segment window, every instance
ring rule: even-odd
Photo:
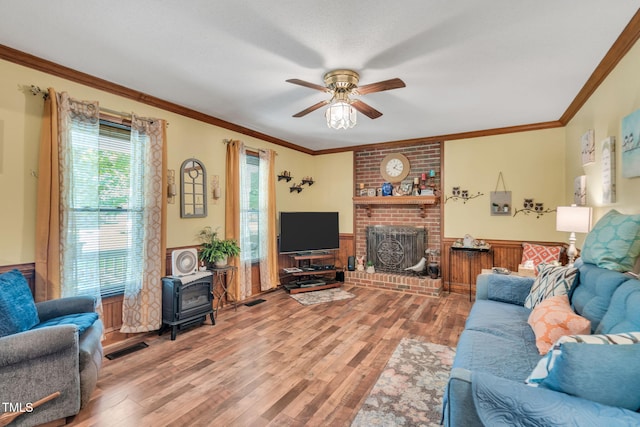
[[[99,135],[97,139],[84,130],[81,125],[74,123],[71,130],[71,162],[72,183],[67,190],[71,193],[68,215],[69,227],[69,242],[74,246],[73,256],[72,276],[77,280],[78,294],[95,285],[89,281],[99,281],[101,297],[123,294],[126,280],[132,280],[137,271],[142,271],[143,250],[141,242],[144,238],[142,229],[144,168],[134,148],[135,142],[131,142],[131,130],[128,126],[101,120],[99,126]]]
[[[250,246],[250,250],[243,249],[245,252],[245,256],[249,256],[252,262],[259,262],[260,254],[260,247],[259,222],[260,218],[259,213],[259,172],[260,160],[257,153],[247,153],[246,160],[246,167],[245,171],[249,185],[249,192],[248,207],[245,211],[248,226]]]

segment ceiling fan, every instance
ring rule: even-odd
[[[359,99],[350,99],[349,95],[361,95],[405,87],[405,83],[400,79],[396,78],[360,86],[358,86],[359,78],[359,74],[355,71],[344,69],[338,69],[326,73],[323,79],[326,86],[323,86],[298,79],[288,79],[287,82],[329,93],[333,96],[330,99],[319,102],[293,115],[293,117],[302,117],[328,104],[346,104],[370,118],[375,119],[383,115],[382,113]],[[327,118],[329,123],[329,115],[330,113],[328,109]]]

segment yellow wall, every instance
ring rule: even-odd
[[[443,199],[452,195],[452,186],[458,186],[469,191],[470,196],[481,192],[482,196],[465,201],[449,199],[445,204],[444,236],[450,238],[461,238],[467,233],[478,239],[556,241],[564,238],[555,231],[555,212],[541,216],[519,213],[514,216],[515,209],[523,209],[523,198],[533,198],[535,202],[543,202],[545,208],[555,209],[558,205],[562,205],[565,192],[564,175],[564,128],[552,129],[450,141],[445,142]],[[491,216],[490,211],[490,192],[495,191],[500,171],[502,173],[507,190],[512,192],[512,216]],[[501,182],[497,190],[503,190]]]
[[[317,178],[317,183],[312,186],[318,185],[321,190],[315,195],[312,206],[318,211],[339,211],[339,222],[340,233],[353,233],[353,205],[352,201],[355,185],[353,181],[353,152],[346,152],[317,156],[315,157],[316,161],[316,171],[314,177]]]
[[[543,203],[547,209],[570,204],[573,199],[573,180],[577,175],[587,174],[588,205],[595,207],[594,220],[613,207],[624,213],[640,213],[640,178],[624,179],[621,174],[620,124],[623,117],[640,108],[640,44],[636,44],[575,117],[566,128],[536,131],[445,142],[443,196],[451,195],[451,187],[460,186],[474,194],[479,191],[485,195],[464,203],[450,200],[445,204],[444,237],[458,238],[468,233],[481,239],[566,241],[566,233],[555,232],[555,214],[500,217],[490,215],[489,193],[495,189],[498,173],[502,171],[507,188],[512,191],[512,207],[520,209],[524,197]],[[207,224],[224,231],[224,139],[238,139],[255,148],[274,148],[277,152],[276,171],[290,170],[296,183],[304,176],[312,176],[316,182],[298,194],[289,192],[290,183],[277,182],[277,211],[336,210],[340,212],[340,231],[345,234],[353,232],[353,153],[346,153],[312,156],[187,118],[5,61],[0,62],[0,189],[4,199],[4,208],[0,214],[0,265],[33,262],[38,149],[43,100],[27,91],[31,83],[43,88],[52,87],[80,99],[97,99],[105,108],[165,119],[170,123],[168,130],[168,168],[178,171],[183,160],[192,156],[204,162],[210,181],[214,174],[219,176],[223,193],[220,200],[209,199],[209,217],[201,219],[180,219],[179,203],[168,206],[168,247],[194,245],[196,232]],[[610,206],[602,206],[600,142],[609,135],[617,137],[616,174],[618,201]],[[580,136],[589,129],[594,129],[597,148],[595,164],[583,168],[580,162]],[[585,236],[578,236],[579,244]]]
[[[351,153],[321,156],[312,156],[188,118],[8,62],[0,60],[0,192],[4,197],[4,207],[0,214],[0,265],[34,262],[36,200],[38,149],[43,102],[41,96],[33,96],[28,90],[31,84],[44,88],[53,87],[59,92],[66,91],[74,98],[100,101],[101,106],[117,111],[134,112],[139,115],[160,118],[168,121],[168,168],[175,170],[178,177],[181,163],[188,158],[195,157],[203,162],[207,170],[209,189],[214,174],[220,177],[222,197],[215,201],[209,192],[208,217],[200,219],[181,219],[179,200],[168,206],[167,241],[169,248],[197,244],[196,234],[204,225],[209,225],[224,233],[224,190],[225,150],[224,139],[240,139],[253,148],[273,148],[276,152],[276,171],[290,170],[297,183],[304,176],[311,176],[318,181],[298,194],[290,192],[284,181],[277,183],[276,203],[278,211],[339,210],[341,219],[341,232],[352,232],[352,206],[351,202],[352,172]],[[337,165],[330,171],[325,171],[325,165]],[[349,202],[344,204],[336,201],[343,198]]]
[[[351,202],[353,183],[353,156],[351,152],[301,157],[299,152],[277,146],[276,169],[278,174],[285,170],[291,172],[292,180],[287,183],[284,179],[276,183],[277,212],[313,211],[339,211],[339,225],[341,233],[351,233],[353,228],[353,207]],[[290,188],[293,183],[299,184],[304,177],[310,177],[315,182],[311,185],[302,185],[302,192],[291,192]]]
[[[608,211],[614,209],[627,214],[640,214],[640,177],[622,178],[621,131],[621,122],[623,118],[640,108],[640,43],[637,42],[566,127],[566,155],[567,163],[565,179],[567,185],[565,197],[568,203],[572,200],[574,178],[581,175],[587,175],[587,205],[594,207],[594,222]],[[616,172],[617,202],[606,206],[602,202],[602,141],[609,136],[616,137]],[[595,130],[596,162],[583,167],[581,161],[581,136],[589,129]]]
[[[448,201],[445,206],[445,237],[459,237],[467,233],[477,238],[567,241],[567,233],[555,232],[555,214],[546,215],[541,218],[517,216],[509,218],[489,216],[488,193],[495,188],[498,172],[502,170],[508,189],[513,191],[513,206],[519,209],[525,196],[545,203],[545,207],[567,206],[573,203],[573,183],[576,176],[587,175],[587,205],[594,208],[593,223],[612,208],[627,214],[640,214],[640,177],[623,179],[621,165],[621,122],[624,117],[640,108],[640,43],[636,43],[565,128],[445,142],[445,162],[444,193],[450,195],[452,185],[459,185],[473,193],[480,191],[486,195],[465,203]],[[609,136],[616,136],[616,172],[617,202],[609,205],[602,204],[602,141]],[[581,137],[588,129],[595,129],[596,162],[583,167],[581,160]],[[578,248],[583,244],[585,234],[578,234]]]

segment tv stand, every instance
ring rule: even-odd
[[[302,256],[321,255],[331,255],[330,252],[326,251],[301,251],[303,252],[298,252],[293,256]]]
[[[335,254],[325,251],[320,251],[316,252],[310,252],[291,254],[290,258],[295,265],[295,271],[288,271],[282,270],[284,274],[281,277],[281,282],[286,282],[282,285],[291,294],[314,291],[332,288],[336,288],[341,286],[341,282],[335,280],[336,269],[335,268]]]

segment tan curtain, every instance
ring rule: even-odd
[[[226,170],[225,181],[226,185],[225,198],[225,239],[235,239],[240,243],[240,157],[241,141],[232,141],[227,142],[226,157]],[[233,279],[227,284],[230,296],[233,300],[238,301],[241,295],[240,284],[239,257],[233,257],[229,260],[229,264],[238,268],[238,274],[234,275]]]
[[[59,180],[58,131],[58,109],[55,89],[49,88],[44,104],[39,152],[37,200],[36,234],[35,251],[35,298],[37,302],[59,298],[61,294],[60,285],[60,239],[59,235],[60,221],[59,209],[60,205]]]
[[[144,165],[144,181],[141,186],[144,192],[139,208],[143,213],[143,225],[140,230],[138,251],[143,254],[141,279],[127,281],[124,292],[122,333],[133,333],[146,332],[159,329],[162,322],[162,290],[161,277],[165,276],[166,265],[166,212],[167,192],[162,189],[167,188],[166,159],[166,125],[163,120],[153,119],[140,119],[133,114],[131,128],[131,143],[142,148],[134,151],[139,157],[132,160],[132,165]]]
[[[275,157],[276,153],[272,150],[260,150],[260,169],[261,189],[260,196],[265,198],[265,203],[264,210],[261,205],[260,215],[267,217],[260,223],[266,225],[265,230],[260,237],[261,243],[264,239],[265,256],[261,256],[260,263],[260,278],[261,290],[264,291],[275,288],[279,285],[278,262],[277,234],[276,221],[275,184],[276,180],[275,165]]]

